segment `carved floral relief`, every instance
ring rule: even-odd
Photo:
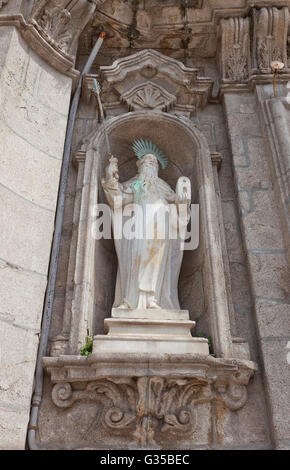
[[[256,368],[255,363],[229,360],[225,362],[199,357],[193,360],[191,372],[183,376],[182,371],[183,363],[170,364],[171,373],[169,373],[168,364],[163,364],[161,373],[137,376],[133,371],[127,375],[124,369],[123,373],[110,375],[105,378],[91,378],[99,364],[93,360],[90,364],[78,362],[77,368],[67,359],[64,363],[62,358],[45,358],[45,367],[51,374],[51,378],[53,383],[52,396],[53,403],[60,408],[71,408],[76,401],[91,401],[96,403],[96,407],[101,407],[101,425],[112,435],[130,435],[137,446],[145,448],[149,446],[156,446],[163,435],[178,440],[182,439],[197,428],[196,407],[203,403],[210,403],[218,399],[229,411],[236,411],[244,407],[247,401],[247,385]],[[127,367],[132,367],[128,361]]]

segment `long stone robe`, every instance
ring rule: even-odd
[[[117,195],[122,196],[123,210],[128,208],[128,204],[136,203],[141,210],[135,213],[136,237],[128,240],[124,237],[114,240],[118,259],[118,268],[115,295],[114,307],[118,307],[125,299],[131,308],[136,308],[138,304],[139,293],[142,291],[154,296],[159,306],[165,309],[179,309],[177,286],[183,253],[180,247],[180,239],[169,239],[169,222],[167,218],[164,231],[165,238],[160,232],[156,216],[161,216],[169,212],[169,203],[175,202],[175,194],[168,184],[158,177],[154,178],[142,185],[142,175],[138,175],[122,184],[118,184],[118,191],[109,188],[109,185],[103,182],[104,191],[112,208],[113,197]],[[132,215],[123,218],[123,229],[128,220]],[[152,226],[149,234],[143,231],[145,226],[148,230],[148,226]]]

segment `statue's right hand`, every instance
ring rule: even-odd
[[[109,165],[106,168],[106,179],[107,181],[111,181],[113,180],[117,181],[119,180],[118,167],[118,159],[112,156],[111,157],[109,161]]]

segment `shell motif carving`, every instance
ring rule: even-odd
[[[165,100],[162,96],[160,91],[156,89],[149,85],[148,84],[145,88],[137,92],[132,102],[141,108],[147,109],[162,108],[167,105],[166,104]]]
[[[129,110],[138,110],[142,109],[147,110],[153,110],[166,111],[170,108],[172,104],[176,102],[176,97],[168,92],[166,90],[152,82],[149,81],[130,90],[122,95],[122,100],[128,104]]]

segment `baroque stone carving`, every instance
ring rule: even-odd
[[[246,80],[248,77],[248,68],[250,52],[249,27],[249,18],[235,17],[237,18],[221,19],[221,67],[222,77],[224,81],[238,82]]]
[[[263,73],[271,73],[271,62],[277,60],[287,64],[287,38],[289,18],[289,10],[285,7],[280,9],[273,7],[268,7],[270,8],[253,9],[253,32],[253,66]]]
[[[110,66],[104,66],[100,67],[102,82],[102,98],[105,108],[114,110],[123,102],[127,103],[129,109],[158,109],[167,110],[168,107],[172,108],[172,112],[189,116],[194,112],[195,107],[204,107],[212,93],[213,79],[198,76],[197,69],[184,66],[183,63],[153,50],[145,49],[145,50],[117,60]],[[89,75],[84,78],[84,89],[85,99],[89,102],[93,86],[93,76]],[[136,87],[136,83],[142,84]]]
[[[7,4],[9,0],[0,0],[0,9]]]
[[[233,50],[228,59],[227,66],[227,74],[228,78],[232,81],[236,81],[243,80],[246,78],[247,74],[247,57],[243,55],[242,56],[240,45],[236,44],[233,46]]]
[[[70,12],[66,8],[52,7],[46,7],[43,12],[43,14],[39,17],[38,22],[39,25],[46,34],[50,40],[59,46],[63,51],[68,52],[70,42],[72,38],[73,33],[72,29],[72,25],[70,24],[71,16]]]
[[[83,28],[96,7],[97,0],[93,0],[90,2],[85,2],[82,0],[78,0],[74,2],[66,2],[63,0],[42,0],[36,4],[33,12],[31,22],[48,43],[66,55],[71,56],[74,51],[75,44]]]
[[[147,82],[134,88],[121,96],[122,100],[128,104],[130,110],[148,109],[153,110],[158,110],[162,111],[167,110],[171,107],[172,104],[176,102],[176,97],[165,90],[161,87],[151,82]]]
[[[139,447],[155,446],[159,436],[163,433],[181,439],[195,428],[195,405],[220,399],[230,411],[236,411],[242,408],[247,400],[247,385],[255,370],[255,365],[248,361],[219,360],[209,357],[181,355],[168,363],[165,359],[151,357],[150,368],[154,373],[153,377],[146,374],[143,364],[145,358],[137,357],[118,358],[117,362],[125,360],[127,366],[115,363],[117,358],[92,355],[89,359],[73,356],[63,356],[59,358],[44,358],[44,366],[51,374],[51,378],[54,385],[52,392],[52,400],[57,407],[69,408],[77,401],[91,401],[102,404],[103,409],[101,421],[105,429],[115,433],[130,432]],[[75,384],[84,383],[82,389]]]
[[[155,433],[158,426],[161,433],[185,434],[194,428],[194,411],[192,405],[195,400],[201,400],[203,389],[206,384],[198,379],[189,379],[185,378],[175,379],[169,379],[161,377],[140,377],[132,378],[107,379],[90,382],[84,391],[74,391],[70,383],[55,384],[52,393],[52,399],[56,406],[63,408],[71,407],[75,400],[86,400],[99,401],[101,395],[109,400],[110,405],[104,408],[102,423],[106,428],[112,431],[124,430],[128,427],[132,429],[135,440],[143,447],[156,444],[155,439]],[[208,396],[205,394],[204,400],[208,400]]]

